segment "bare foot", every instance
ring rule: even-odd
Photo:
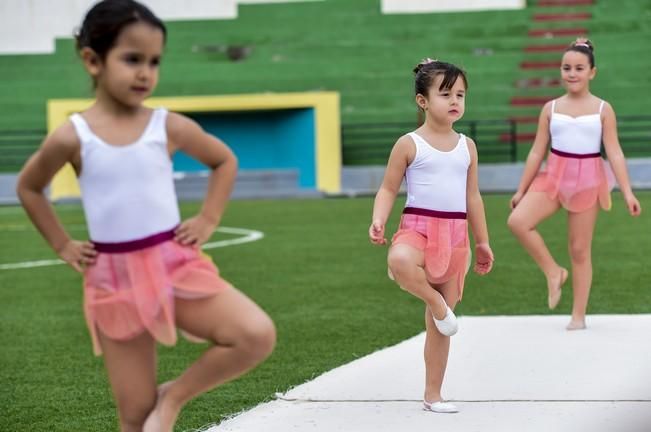
[[[173,383],[173,381],[168,381],[158,386],[158,395],[156,405],[145,421],[143,428],[143,432],[173,432],[174,424],[178,415],[179,410],[173,410],[169,408],[165,397],[168,389]]]
[[[586,329],[586,325],[584,320],[579,320],[571,319],[570,323],[566,326],[566,330],[571,331],[578,330],[582,330]]]
[[[548,307],[552,310],[556,308],[560,301],[562,292],[562,286],[566,281],[568,277],[568,271],[564,268],[560,267],[560,272],[555,277],[547,279],[548,289]]]

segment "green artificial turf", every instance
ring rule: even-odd
[[[273,317],[278,329],[278,345],[269,360],[251,373],[193,401],[183,410],[176,431],[193,430],[252,406],[335,367],[423,331],[423,305],[386,278],[386,248],[371,245],[366,236],[372,208],[372,198],[345,199],[275,200],[232,201],[224,218],[222,225],[260,230],[266,235],[261,241],[207,251],[220,268],[222,275],[260,304]],[[105,431],[118,429],[115,411],[101,359],[94,357],[81,310],[81,277],[64,265],[0,271],[0,400],[3,408],[0,430],[65,431]],[[629,218],[620,195],[614,194],[614,210],[599,215],[593,247],[594,277],[589,313],[651,313],[651,269],[645,261],[651,252],[649,216]],[[457,310],[459,315],[500,315],[547,314],[545,279],[505,227],[509,196],[488,194],[484,198],[496,263],[493,272],[484,278],[469,274],[463,299]],[[0,207],[0,264],[55,258],[18,207]],[[174,348],[160,348],[159,370],[161,381],[176,377],[204,348],[181,341]],[[556,258],[568,266],[566,216],[561,212],[542,224],[541,230]],[[60,217],[76,236],[83,238],[83,213],[77,205],[58,206]],[[567,286],[559,308],[553,314],[570,314],[572,290]],[[651,192],[638,194],[645,212],[651,210]],[[182,204],[183,215],[188,216],[198,209],[198,203]],[[403,198],[397,202],[389,226],[393,232]],[[234,236],[217,233],[213,239],[226,239]]]

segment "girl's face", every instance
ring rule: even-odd
[[[101,92],[121,104],[130,107],[137,107],[153,92],[158,82],[159,69],[164,43],[164,37],[161,30],[146,23],[138,22],[127,26],[120,33],[115,44],[108,52],[103,60],[95,56],[91,63],[86,62],[87,68],[96,81],[97,85],[97,93]]]
[[[561,67],[561,77],[568,93],[581,93],[588,90],[589,86],[589,82],[593,79],[596,73],[596,68],[591,68],[588,56],[582,53],[575,51],[568,51],[563,55]]]
[[[444,79],[444,74],[439,74],[434,79],[431,86],[429,88],[427,98],[422,95],[417,95],[416,100],[419,106],[424,109],[427,116],[440,123],[453,123],[461,118],[465,111],[465,102],[466,88],[465,83],[462,77],[458,77],[450,89],[439,89],[440,86]]]

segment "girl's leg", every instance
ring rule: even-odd
[[[585,328],[585,319],[592,279],[591,247],[594,229],[599,209],[596,204],[594,207],[586,211],[579,213],[568,213],[568,246],[572,264],[572,271],[573,293],[574,298],[572,314],[572,318],[568,326],[568,330],[580,329]]]
[[[233,288],[209,298],[192,300],[176,299],[176,323],[182,329],[195,336],[211,341],[215,344],[202,354],[197,361],[175,380],[161,386],[158,400],[145,425],[144,432],[171,432],[181,408],[191,399],[243,374],[261,362],[270,355],[275,344],[275,329],[273,323],[264,311],[245,295]]]
[[[406,244],[396,244],[391,246],[388,255],[388,265],[395,280],[401,288],[424,301],[436,318],[440,320],[444,319],[447,311],[445,301],[439,292],[432,288],[427,279],[424,267],[424,252]]]
[[[121,432],[141,432],[146,418],[156,404],[156,351],[155,342],[147,331],[133,339],[126,341],[117,341],[104,336],[98,328],[98,338],[104,354],[104,361],[118,410]]]
[[[508,218],[507,224],[510,229],[544,273],[547,279],[548,293],[550,300],[550,307],[554,308],[560,298],[560,289],[568,275],[567,270],[561,267],[554,259],[536,228],[538,224],[549,217],[560,208],[559,200],[552,200],[543,192],[527,192]]]
[[[442,400],[441,393],[441,389],[447,364],[450,342],[450,337],[442,335],[435,327],[429,307],[427,307],[425,312],[426,338],[424,352],[426,379],[424,398],[426,402],[436,402]],[[458,300],[457,284],[456,278],[436,287],[441,293],[449,307],[453,310]]]

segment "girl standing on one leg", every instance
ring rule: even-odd
[[[561,77],[566,89],[565,95],[546,104],[541,111],[536,137],[526,163],[524,172],[517,191],[511,201],[512,212],[508,220],[509,227],[546,276],[549,308],[554,309],[560,301],[562,287],[568,276],[568,271],[555,261],[535,227],[562,207],[568,211],[568,246],[571,259],[574,300],[571,320],[567,326],[568,330],[584,329],[587,306],[592,279],[591,244],[599,206],[608,211],[611,205],[610,192],[614,184],[613,171],[623,194],[630,214],[637,217],[642,209],[631,189],[624,156],[618,140],[614,110],[609,104],[590,93],[589,85],[596,73],[593,46],[587,39],[579,38],[567,48],[562,58]],[[538,171],[551,141],[551,149],[545,170]],[[602,141],[612,169],[601,157],[600,150]]]
[[[181,408],[191,399],[248,371],[269,356],[276,342],[272,320],[252,301],[221,278],[215,266],[200,254],[199,246],[207,240],[219,224],[236,175],[237,159],[223,142],[204,132],[194,121],[163,109],[149,109],[141,103],[155,90],[166,33],[165,25],[146,7],[132,0],[108,0],[97,3],[87,14],[77,38],[79,53],[95,87],[95,102],[88,110],[77,114],[47,137],[39,150],[28,161],[20,174],[17,192],[28,215],[59,257],[84,276],[84,310],[96,355],[103,353],[123,432],[171,432]],[[42,190],[65,163],[71,163],[78,176],[91,241],[74,241],[63,228]],[[173,184],[171,154],[181,149],[212,169],[204,205],[197,215],[181,222]],[[170,346],[176,342],[176,327],[193,336],[213,343],[178,379],[156,387],[156,340]]]
[[[424,353],[426,369],[424,408],[436,412],[458,412],[457,407],[442,400],[441,389],[448,358],[450,337],[457,332],[457,320],[452,310],[461,298],[466,274],[470,264],[469,244],[466,219],[469,220],[475,241],[476,260],[475,271],[482,275],[491,271],[493,254],[490,248],[482,198],[479,192],[477,176],[477,153],[474,141],[453,130],[453,124],[464,114],[467,83],[465,73],[457,67],[448,63],[428,59],[414,68],[416,102],[425,114],[425,123],[416,130],[399,138],[390,155],[383,182],[376,196],[369,236],[372,244],[386,244],[385,225],[404,177],[407,183],[407,200],[398,230],[393,237],[388,256],[389,275],[405,290],[424,301],[425,305],[426,340]]]

